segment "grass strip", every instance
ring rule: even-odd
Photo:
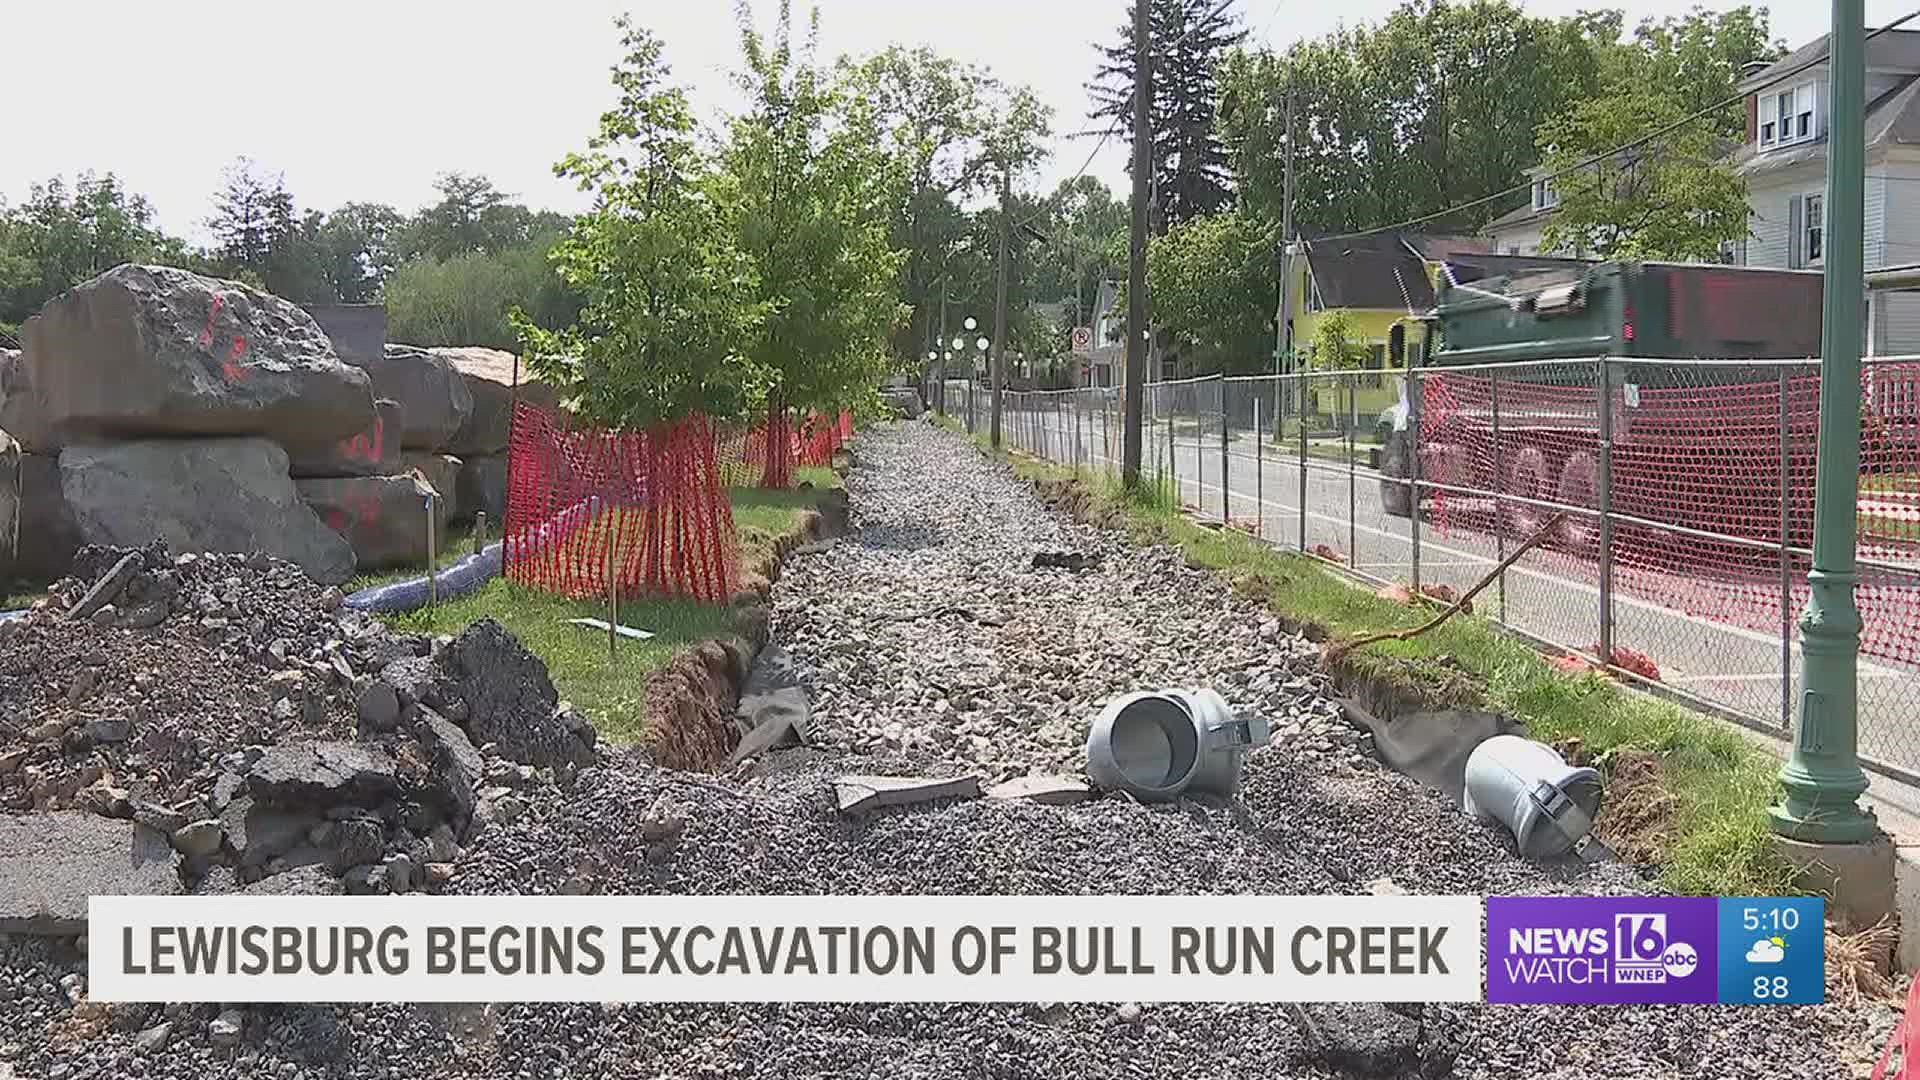
[[[489,616],[501,622],[546,662],[557,690],[592,719],[603,738],[619,743],[644,742],[645,689],[649,678],[682,650],[708,640],[729,638],[735,631],[728,606],[657,597],[620,599],[619,623],[655,634],[647,642],[621,638],[611,656],[606,632],[568,624],[570,618],[608,618],[605,599],[572,600],[496,578],[472,594],[410,613],[387,617],[390,626],[415,632],[457,634],[473,621]],[[771,552],[778,537],[791,531],[815,505],[816,492],[800,489],[769,491],[756,488],[734,488],[729,491],[742,566],[750,566]],[[809,482],[816,488],[839,487],[840,479],[828,468],[797,468],[796,483]],[[421,568],[394,574],[403,578],[423,573]]]

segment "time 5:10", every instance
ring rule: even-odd
[[[1791,931],[1797,929],[1800,921],[1800,911],[1794,907],[1782,907],[1762,909],[1748,907],[1743,910],[1743,925],[1746,931],[1768,930],[1773,931]]]

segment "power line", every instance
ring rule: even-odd
[[[1330,242],[1396,231],[1528,192],[1535,182],[1548,181],[1579,171],[1650,143],[1687,125],[1744,101],[1748,94],[1737,93],[1729,97],[1672,122],[1641,137],[1567,167],[1493,194],[1391,225],[1356,231],[1319,238],[1320,242]],[[1811,59],[1777,76],[1751,91],[1757,95],[1827,61],[1825,56]],[[1895,29],[1920,16],[1919,8],[1866,34],[1864,40],[1869,40]]]

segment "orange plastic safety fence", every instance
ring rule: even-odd
[[[622,596],[663,595],[718,602],[731,596],[737,543],[711,422],[698,415],[641,434],[574,425],[563,415],[522,402],[516,407],[511,445],[511,479],[506,516],[505,573],[513,581],[570,597],[603,596],[616,584]]]

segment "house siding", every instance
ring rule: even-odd
[[[1920,262],[1920,164],[1905,162],[1869,162],[1869,168],[1865,266],[1870,269]],[[1920,293],[1884,293],[1871,298],[1876,307],[1874,352],[1883,355],[1920,355]]]
[[[1509,254],[1532,255],[1539,254],[1544,227],[1543,223],[1531,223],[1495,231],[1488,231],[1488,240],[1495,254]],[[1520,250],[1516,252],[1509,250],[1516,247]]]

